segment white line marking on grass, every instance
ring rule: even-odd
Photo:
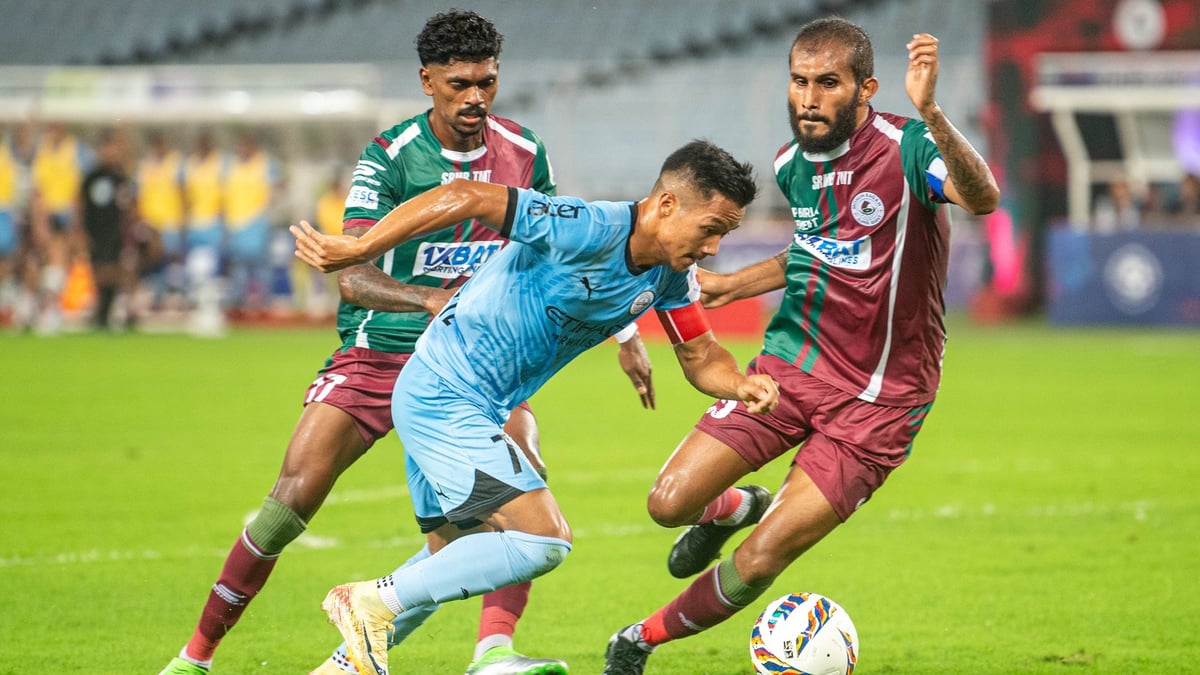
[[[893,508],[886,516],[891,520],[921,520],[929,518],[951,519],[981,517],[987,517],[1058,518],[1072,518],[1093,516],[1128,515],[1139,521],[1145,521],[1148,512],[1156,505],[1150,500],[1138,500],[1111,504],[1091,502],[1067,503],[1035,505],[1013,508],[988,503],[975,507],[965,507],[960,504],[949,504],[931,508],[917,509]]]
[[[1076,518],[1118,515],[1126,515],[1143,522],[1157,505],[1153,500],[1137,500],[1112,504],[1091,502],[1047,504],[1018,507],[1010,507],[987,503],[976,506],[948,504],[930,508],[893,508],[886,515],[891,521],[914,521],[928,519],[954,519],[1008,517],[1031,518]],[[227,555],[228,549],[207,549],[189,547],[166,552],[153,550],[103,551],[97,549],[26,556],[17,555],[0,558],[0,569],[31,566],[64,566],[109,563],[157,561],[202,557],[222,559]],[[363,538],[344,540],[305,532],[288,550],[293,552],[356,548],[385,549],[415,549],[424,544],[425,538],[419,534],[399,535],[385,539]],[[602,524],[589,528],[575,528],[576,538],[619,538],[640,536],[657,529],[642,523],[619,522]],[[406,491],[391,488],[352,492],[341,495],[340,503],[380,501],[403,495]]]

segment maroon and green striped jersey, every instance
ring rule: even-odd
[[[949,220],[942,188],[947,169],[923,121],[873,111],[845,144],[827,153],[805,153],[794,140],[779,150],[774,165],[777,181],[790,203],[795,228],[786,266],[787,288],[780,306],[766,330],[764,351],[794,363],[800,369],[863,400],[892,406],[912,406],[932,402],[938,386],[945,340],[943,293],[948,261]]]
[[[553,173],[541,140],[531,131],[510,120],[492,115],[487,116],[481,148],[465,153],[444,149],[428,124],[428,113],[421,113],[380,134],[364,149],[354,170],[343,218],[345,228],[371,226],[401,203],[432,188],[461,178],[537,190],[551,195],[555,193]],[[406,242],[377,259],[374,264],[398,281],[409,284],[454,288],[464,283],[474,270],[508,243],[497,232],[472,219]],[[409,353],[431,318],[427,312],[394,313],[378,312],[341,301],[338,311],[338,330],[345,348],[355,346],[388,352]]]

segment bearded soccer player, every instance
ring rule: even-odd
[[[304,399],[305,407],[288,446],[277,482],[230,552],[189,643],[162,673],[170,675],[208,673],[216,647],[265,583],[283,549],[303,532],[341,473],[392,429],[391,399],[394,384],[428,322],[463,282],[507,241],[494,231],[469,218],[388,251],[372,264],[358,264],[341,272],[338,330],[343,342],[320,372]],[[488,113],[498,87],[498,58],[503,38],[489,21],[469,11],[452,11],[431,17],[417,39],[422,89],[432,98],[432,109],[394,126],[367,145],[355,169],[344,212],[344,232],[355,237],[367,232],[396,205],[456,177],[553,192],[555,185],[542,142],[527,128]],[[513,632],[529,598],[530,583],[505,587],[485,596],[475,656],[468,674],[532,673],[550,675],[567,672],[560,660],[528,658],[512,650]],[[545,470],[539,456],[537,425],[531,410],[522,402],[504,428],[538,473]],[[645,348],[635,333],[622,344],[620,360],[648,407],[653,407],[654,395]],[[485,529],[481,522],[454,522],[421,521],[428,545],[409,560],[412,565],[432,555],[461,530]],[[438,607],[431,605],[398,618],[391,634],[391,644],[398,644]],[[315,670],[319,673],[355,672],[341,647]]]
[[[800,30],[790,50],[789,117],[794,137],[777,155],[774,166],[778,184],[791,204],[796,226],[791,245],[777,256],[728,275],[705,274],[701,279],[706,307],[783,288],[786,295],[766,331],[763,350],[747,371],[771,375],[781,386],[780,405],[769,415],[752,415],[736,400],[715,403],[665,464],[649,495],[648,509],[654,521],[669,527],[692,525],[676,542],[668,559],[669,572],[680,579],[699,573],[717,558],[732,529],[713,522],[709,513],[741,477],[798,446],[789,472],[766,514],[729,558],[708,569],[670,603],[612,636],[607,650],[605,674],[640,675],[656,646],[712,628],[758,598],[784,569],[862,506],[907,456],[936,395],[945,336],[943,292],[949,255],[947,201],[978,215],[994,210],[1000,195],[988,166],[948,120],[935,99],[938,40],[929,34],[915,35],[909,45],[905,88],[921,119],[874,111],[869,102],[880,84],[873,76],[873,46],[861,27],[833,17],[812,22]]]

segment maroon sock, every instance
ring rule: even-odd
[[[719,595],[717,567],[713,567],[701,575],[686,589],[672,601],[655,612],[643,622],[642,636],[645,641],[652,646],[695,634],[719,624],[743,608],[734,605]]]
[[[744,495],[742,491],[734,487],[729,487],[718,497],[706,507],[698,522],[701,524],[730,517],[741,504]]]
[[[265,584],[278,558],[278,553],[268,555],[251,542],[248,535],[244,530],[228,555],[219,577],[212,589],[194,633],[186,648],[186,655],[199,661],[209,661],[223,637],[237,622],[248,604]]]
[[[532,583],[527,581],[498,589],[483,596],[481,618],[479,629],[479,641],[491,635],[504,634],[511,638],[514,633],[516,624],[522,615],[527,604]]]

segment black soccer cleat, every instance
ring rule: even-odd
[[[654,648],[646,644],[642,638],[641,624],[634,624],[621,629],[610,638],[606,651],[603,675],[643,675],[648,656],[653,652]]]
[[[682,579],[692,576],[704,570],[709,564],[720,556],[720,549],[731,536],[739,530],[759,522],[772,500],[772,495],[765,487],[757,485],[745,485],[738,488],[746,491],[752,502],[750,510],[739,523],[732,525],[719,525],[713,522],[690,526],[675,541],[668,557],[668,568],[673,577]]]

